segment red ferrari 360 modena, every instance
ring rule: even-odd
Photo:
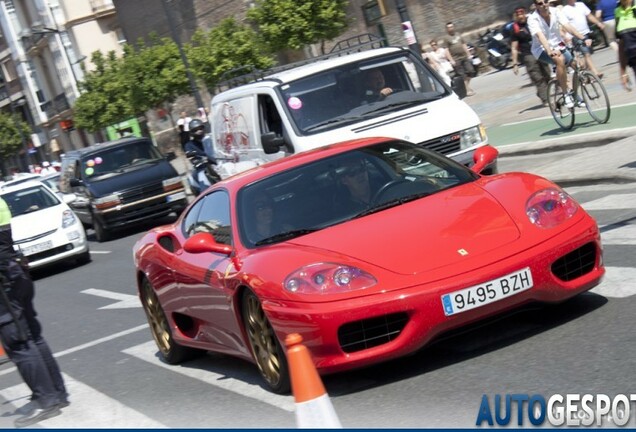
[[[532,302],[560,302],[598,285],[604,273],[600,235],[595,221],[562,188],[543,178],[523,172],[483,176],[477,174],[496,158],[497,151],[488,145],[476,151],[475,164],[470,170],[448,158],[403,141],[376,138],[346,142],[291,156],[221,181],[200,195],[174,224],[153,229],[135,244],[134,255],[139,294],[160,352],[168,363],[177,363],[207,349],[254,361],[272,392],[289,391],[287,361],[281,342],[289,333],[300,333],[320,372],[334,372],[384,361],[415,352],[440,334]]]

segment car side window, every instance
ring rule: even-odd
[[[201,210],[204,200],[200,200],[193,206],[189,210],[183,221],[182,228],[185,237],[189,237],[196,233],[195,229],[197,221],[198,216]]]
[[[199,232],[208,232],[213,235],[217,243],[230,245],[232,244],[229,197],[225,191],[216,191],[205,197],[201,202],[201,207],[196,218],[196,222],[190,226],[187,235],[189,236]]]

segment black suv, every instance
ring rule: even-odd
[[[99,144],[69,152],[63,156],[59,188],[62,193],[75,194],[75,199],[69,203],[84,225],[93,227],[97,241],[101,242],[108,239],[112,230],[132,224],[162,217],[174,212],[180,214],[187,205],[187,199],[182,179],[169,161],[175,158],[174,152],[164,157],[148,138],[127,138],[121,140]]]

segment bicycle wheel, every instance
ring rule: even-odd
[[[586,104],[586,107],[591,117],[598,123],[605,123],[609,120],[611,109],[609,99],[605,88],[602,82],[592,73],[588,71],[583,71],[580,73],[579,84],[579,94],[581,94]]]
[[[564,104],[564,99],[565,95],[561,88],[558,84],[557,80],[553,79],[548,83],[547,92],[548,104],[553,118],[562,129],[569,130],[573,127],[574,121],[574,109],[565,107]]]

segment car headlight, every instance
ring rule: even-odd
[[[286,290],[293,293],[308,294],[330,294],[346,292],[368,288],[376,284],[377,280],[370,274],[356,267],[333,263],[318,263],[310,265],[304,266],[290,274],[285,280],[283,285]]]
[[[530,221],[537,226],[543,228],[552,228],[562,223],[570,218],[575,214],[579,207],[576,201],[565,192],[559,189],[553,188],[549,188],[534,193],[528,200],[526,204],[526,213]]]
[[[74,214],[71,210],[66,210],[63,212],[62,221],[62,228],[66,228],[76,223],[77,220],[75,215]]]
[[[181,177],[173,177],[175,178],[168,179],[163,181],[162,183],[164,191],[167,192],[174,190],[178,190],[183,188]]]
[[[460,132],[460,149],[465,149],[476,146],[481,145],[486,142],[486,135],[485,128],[480,123],[480,125],[464,130]]]
[[[93,205],[97,210],[102,210],[110,208],[115,207],[121,204],[120,196],[113,194],[100,198],[93,200]]]

